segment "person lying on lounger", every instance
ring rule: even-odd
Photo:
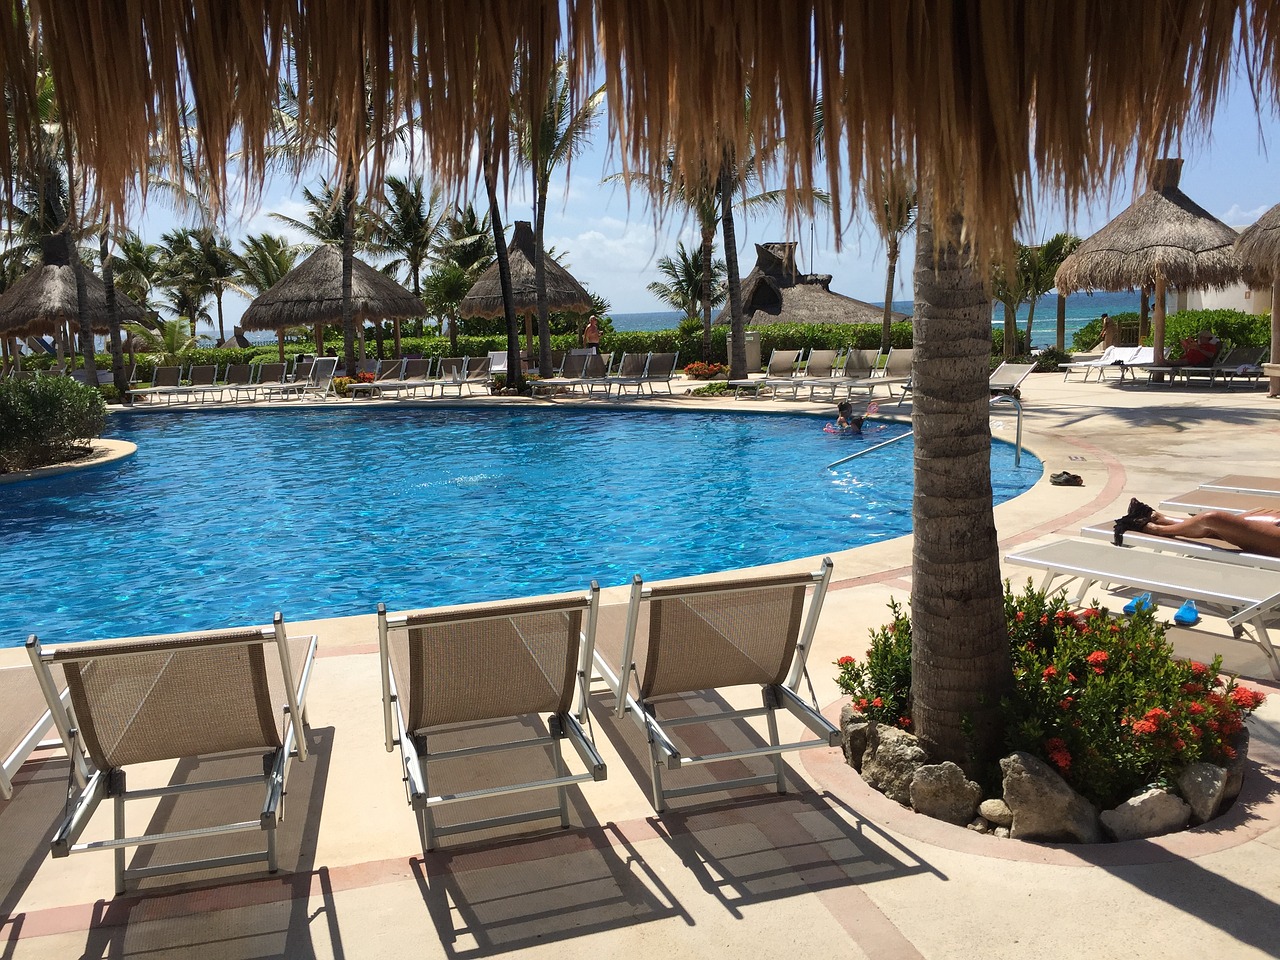
[[[1280,557],[1280,508],[1260,508],[1237,514],[1214,510],[1205,511],[1183,520],[1174,519],[1160,513],[1141,501],[1132,498],[1127,516],[1116,519],[1115,542],[1120,545],[1124,533],[1130,530],[1165,537],[1202,538],[1211,537],[1227,542],[1246,552],[1276,557]]]

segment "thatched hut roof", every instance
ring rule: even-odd
[[[73,329],[78,329],[79,313],[74,273],[71,266],[45,263],[32,269],[0,297],[0,334],[42,335],[56,332],[63,323],[71,323]],[[87,299],[87,318],[94,333],[105,333],[109,331],[106,300],[106,287],[103,281],[85,267],[83,273]],[[143,309],[117,289],[116,297],[120,323],[140,322],[145,316]]]
[[[1280,275],[1280,203],[1267,211],[1253,224],[1242,231],[1235,245],[1236,253],[1241,262],[1245,278],[1253,287],[1272,285]]]
[[[254,299],[241,317],[242,328],[249,330],[278,330],[290,327],[336,322],[342,318],[342,254],[336,247],[322,245],[269,289]],[[356,320],[419,316],[425,312],[422,302],[394,280],[355,258],[352,273],[352,305]]]
[[[516,314],[528,314],[536,310],[537,302],[534,256],[534,235],[529,221],[516,221],[508,249],[512,290]],[[548,309],[553,312],[587,313],[593,309],[590,295],[566,269],[549,257],[544,257]],[[459,312],[462,317],[495,317],[505,314],[498,266],[496,262],[483,272],[460,303]]]
[[[1221,288],[1241,280],[1241,266],[1234,249],[1238,234],[1186,196],[1178,187],[1182,163],[1180,159],[1159,160],[1152,170],[1150,189],[1095,234],[1084,240],[1064,261],[1056,273],[1055,286],[1064,295],[1083,289],[1114,291],[1154,287],[1158,278],[1179,289]]]
[[[507,170],[512,115],[542,116],[550,66],[564,52],[578,102],[604,79],[618,152],[631,170],[659,176],[674,156],[678,181],[696,184],[728,154],[744,157],[791,131],[810,130],[818,102],[825,118],[819,137],[789,136],[779,158],[789,203],[801,203],[816,181],[831,185],[833,225],[843,226],[840,186],[861,171],[915,166],[925,157],[935,211],[960,210],[969,236],[985,249],[1008,243],[1037,183],[1052,184],[1068,206],[1127,171],[1133,143],[1143,164],[1185,130],[1201,129],[1244,55],[1257,66],[1247,74],[1257,103],[1273,103],[1280,70],[1280,17],[1260,0],[1146,4],[1139,15],[1112,0],[1039,5],[1014,0],[961,4],[938,0],[851,4],[842,0],[745,0],[663,5],[661,17],[645,15],[637,4],[604,0],[488,0],[484,3],[349,4],[265,3],[224,4],[216,17],[196,15],[207,6],[144,0],[114,6],[17,0],[0,23],[0,66],[13,125],[0,125],[0,173],[7,181],[34,146],[43,76],[51,77],[68,131],[109,202],[119,209],[159,149],[177,172],[187,157],[201,158],[194,176],[218,199],[227,188],[229,160],[241,151],[247,184],[262,183],[280,88],[296,64],[306,64],[299,130],[304,150],[333,139],[338,164],[381,176],[395,145],[366,131],[385,131],[405,115],[419,119],[424,150],[442,184],[462,188],[474,181],[477,144]],[[751,111],[742,110],[745,90],[752,91]]]
[[[742,300],[745,323],[752,325],[779,323],[820,323],[825,324],[880,323],[883,318],[883,308],[829,290],[831,274],[799,274],[795,262],[796,242],[774,242],[756,245],[757,262],[742,284]],[[731,321],[727,304],[716,318],[716,324],[727,324]],[[895,321],[910,321],[910,316],[893,311],[890,318]]]

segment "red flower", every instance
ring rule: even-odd
[[[1111,624],[1109,628],[1109,632],[1114,635],[1118,634],[1122,631],[1118,624]]]
[[[843,667],[855,663],[855,658],[846,655],[839,658],[836,665]]]
[[[1036,649],[1035,643],[1028,641],[1025,645],[1025,649],[1030,652],[1034,652]]]
[[[1102,616],[1102,611],[1098,608],[1088,608],[1083,610],[1080,615],[1085,618],[1093,618]]]
[[[1107,653],[1101,650],[1097,650],[1088,655],[1086,660],[1093,668],[1095,674],[1103,674],[1105,666],[1109,658]]]
[[[1235,759],[1237,755],[1237,752],[1234,747],[1224,744],[1221,748],[1223,754],[1229,759]]]
[[[1026,616],[1024,611],[1018,611],[1015,615],[1015,621],[1020,623],[1024,622]]]
[[[1147,719],[1132,722],[1132,730],[1138,734],[1154,734],[1158,729],[1157,725],[1154,721]]]
[[[1191,669],[1194,675],[1198,676],[1202,676],[1208,671],[1208,667],[1203,663],[1196,661],[1191,661],[1190,664]]]
[[[1059,706],[1063,711],[1069,710],[1074,701],[1074,698],[1069,696],[1060,701]]]
[[[910,728],[912,722],[910,718],[906,716],[901,716],[898,720],[898,726],[902,729],[906,730]]]
[[[883,701],[881,697],[875,697],[871,702],[871,706],[878,708],[883,707]]]
[[[1231,701],[1238,707],[1244,710],[1255,710],[1265,699],[1265,694],[1243,687],[1236,687],[1230,694]]]
[[[1068,675],[1068,681],[1073,683],[1077,682],[1077,678],[1074,674],[1069,672]]]
[[[1062,771],[1069,769],[1072,759],[1065,742],[1060,738],[1052,738],[1045,743],[1045,750],[1052,763]]]
[[[1056,677],[1058,673],[1055,666],[1051,664],[1044,669],[1042,676],[1042,680],[1048,680]]]
[[[1192,701],[1188,707],[1188,712],[1193,715],[1201,715],[1206,711],[1203,703],[1196,701]]]
[[[1201,693],[1205,690],[1203,684],[1190,682],[1182,685],[1181,688],[1182,692],[1189,694],[1194,694]]]

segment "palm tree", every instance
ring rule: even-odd
[[[539,344],[539,370],[550,369],[550,338],[546,286],[544,242],[544,230],[550,180],[553,170],[562,163],[566,163],[585,146],[598,109],[603,101],[604,87],[597,88],[575,112],[567,75],[567,61],[563,57],[556,62],[548,79],[543,112],[539,118],[515,116],[515,136],[521,162],[532,173],[535,212],[534,233],[534,258]]]
[[[1026,286],[1030,303],[1026,329],[1027,343],[1031,347],[1034,316],[1038,299],[1054,288],[1056,271],[1081,242],[1081,238],[1061,231],[1049,238],[1044,244],[1030,248],[1027,267]]]
[[[877,204],[868,196],[868,203],[875,212],[875,224],[887,246],[887,264],[880,350],[887,352],[891,345],[892,294],[901,241],[914,227],[918,208],[916,187],[905,170],[898,168],[889,172],[882,186],[883,201]]]
[[[193,255],[199,274],[206,283],[215,300],[217,313],[217,323],[219,343],[223,343],[226,339],[223,309],[223,295],[236,274],[236,266],[228,238],[207,227],[201,227],[193,231]]]
[[[488,214],[479,215],[471,203],[456,209],[453,215],[444,221],[444,236],[437,248],[436,261],[454,263],[476,278],[495,261],[496,253]]]
[[[426,277],[422,290],[426,305],[432,315],[441,319],[442,324],[447,321],[450,341],[450,353],[456,355],[457,349],[458,307],[475,281],[475,277],[467,270],[454,262],[443,262]]]
[[[697,319],[703,300],[703,291],[709,288],[711,306],[717,306],[723,303],[727,293],[724,281],[725,264],[723,260],[712,260],[709,270],[705,270],[701,246],[690,252],[682,242],[678,242],[675,258],[663,256],[657,263],[658,271],[666,278],[666,282],[651,282],[647,287],[659,300],[684,313],[686,318]]]
[[[136,233],[126,230],[116,234],[116,253],[110,258],[116,287],[137,303],[149,315],[154,315],[156,310],[151,300],[152,291],[162,284],[161,250],[158,246],[144,242]]]
[[[489,208],[489,213],[504,304],[504,311],[507,339],[507,388],[524,393],[524,379],[519,344],[519,333],[513,297],[507,246],[502,224],[497,192],[497,184],[499,163],[491,141],[484,147],[483,172]]]
[[[386,213],[378,220],[378,238],[384,251],[397,255],[391,264],[394,269],[407,269],[414,295],[422,298],[421,275],[422,269],[441,238],[444,222],[442,191],[434,186],[428,194],[424,193],[422,176],[408,180],[394,176],[387,179],[385,198]],[[394,319],[395,357],[401,356],[401,318]],[[419,317],[416,333],[422,335],[422,321]]]
[[[747,377],[746,363],[745,328],[741,292],[741,282],[737,252],[735,225],[733,215],[733,199],[738,177],[732,148],[726,147],[719,177],[717,182],[721,208],[722,243],[725,251],[726,279],[730,312],[732,347],[730,354],[729,380],[741,380]]]
[[[126,328],[130,334],[142,341],[147,351],[155,355],[159,364],[170,366],[178,365],[184,355],[196,347],[197,342],[193,332],[195,327],[187,317],[179,316],[172,320],[159,320],[156,330],[139,324],[127,324]]]
[[[196,339],[199,321],[213,322],[205,305],[213,293],[213,284],[205,272],[205,263],[201,255],[195,229],[179,228],[162,235],[160,262],[162,284],[170,293],[168,308],[177,316],[187,318],[191,324],[191,336]]]
[[[291,244],[283,237],[265,232],[256,236],[251,235],[241,239],[241,252],[232,254],[235,267],[235,289],[252,298],[264,293],[282,279],[295,265],[300,252],[298,247]]]
[[[1016,356],[1018,343],[1016,315],[1020,306],[1028,297],[1028,280],[1030,273],[1030,248],[1020,243],[1014,242],[1011,263],[995,263],[991,271],[991,296],[1003,305],[1003,355],[1006,360]]]

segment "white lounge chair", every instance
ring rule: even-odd
[[[1083,372],[1083,382],[1088,382],[1090,372],[1097,371],[1099,380],[1104,379],[1107,371],[1119,371],[1121,364],[1132,360],[1139,347],[1129,346],[1112,346],[1106,348],[1100,356],[1092,360],[1076,361],[1059,365],[1058,369],[1064,371],[1064,383],[1072,372]]]
[[[810,400],[825,399],[835,400],[841,391],[845,397],[852,397],[855,389],[869,396],[874,390],[866,385],[867,381],[880,375],[880,363],[881,351],[877,349],[860,349],[856,348],[845,351],[842,364],[829,380],[813,379],[810,383]]]
[[[766,381],[766,385],[771,388],[774,398],[779,399],[784,395],[788,395],[793,399],[798,399],[800,390],[808,388],[812,398],[812,389],[815,384],[823,384],[837,376],[836,366],[843,358],[841,351],[828,349],[811,349],[805,364],[803,376],[783,378],[777,381]]]
[[[1214,490],[1280,497],[1280,478],[1232,474],[1200,484],[1201,489],[1208,490]]]
[[[1257,509],[1271,509],[1280,512],[1280,502],[1274,495],[1247,493],[1201,488],[1172,496],[1160,502],[1159,508],[1161,512],[1172,511],[1193,514],[1208,510],[1216,510],[1238,514]]]
[[[1129,531],[1123,534],[1123,546],[1141,548],[1155,552],[1205,558],[1219,562],[1269,570],[1280,573],[1280,558],[1259,554],[1248,553],[1222,541],[1165,537],[1143,532]],[[1081,529],[1081,535],[1087,539],[1114,542],[1114,524],[1087,525]]]
[[[181,366],[159,366],[154,369],[152,386],[144,388],[133,388],[128,391],[130,397],[136,400],[141,399],[151,400],[166,396],[180,388],[181,374]]]
[[[910,387],[914,352],[912,348],[893,348],[886,357],[884,366],[862,380],[854,381],[849,384],[849,389],[865,389],[869,395],[874,394],[874,390],[881,385],[885,386],[890,397],[892,397],[894,385],[906,389]]]
[[[1075,602],[1082,605],[1091,589],[1117,586],[1147,592],[1176,605],[1189,598],[1202,608],[1222,614],[1238,639],[1245,636],[1246,627],[1253,630],[1252,640],[1266,656],[1273,676],[1280,680],[1280,660],[1268,632],[1268,625],[1280,618],[1280,580],[1274,571],[1196,557],[1118,548],[1107,544],[1077,540],[1062,540],[1007,555],[1006,562],[1046,571],[1041,589],[1048,590],[1056,579],[1080,580]]]
[[[840,732],[822,716],[817,706],[796,694],[806,675],[805,666],[832,570],[831,559],[824,559],[820,570],[810,573],[741,578],[725,581],[684,581],[645,586],[639,576],[633,579],[625,630],[621,638],[601,636],[596,648],[595,668],[614,695],[614,715],[620,719],[629,714],[645,733],[650,745],[653,807],[662,813],[668,798],[773,783],[780,794],[787,792],[781,753],[811,747],[837,746]],[[675,730],[689,723],[744,720],[763,716],[767,722],[767,743],[706,755],[691,755],[674,738]],[[660,720],[658,713],[683,694],[742,685],[758,685],[763,693],[764,707],[688,717],[676,714]],[[664,771],[678,771],[692,766],[751,757],[770,757],[773,773],[673,788],[663,786]],[[792,713],[816,739],[780,743],[776,712],[781,709]],[[814,590],[806,608],[805,593]]]
[[[378,361],[377,368],[374,372],[374,378],[371,382],[359,381],[351,383],[348,387],[348,395],[350,399],[355,400],[363,396],[369,399],[381,396],[382,388],[379,384],[400,382],[404,368],[404,361],[396,359]]]
[[[303,383],[300,398],[325,399],[335,394],[333,382],[338,361],[337,357],[321,357],[316,359],[312,365],[309,378]]]
[[[385,743],[388,752],[400,747],[402,773],[418,823],[424,852],[433,849],[439,836],[558,816],[561,827],[569,827],[567,787],[572,784],[606,779],[606,766],[580,719],[586,716],[587,670],[593,651],[600,589],[594,581],[586,594],[567,594],[523,600],[463,605],[409,613],[389,614],[381,603],[378,608],[379,657],[382,682]],[[551,751],[548,774],[525,782],[510,782],[497,760],[485,786],[453,793],[434,788],[428,773],[428,761],[476,758],[526,746]],[[436,811],[444,805],[553,787],[558,793],[558,806],[446,826],[436,824]],[[540,714],[546,714],[545,734],[494,744],[490,738],[476,745],[443,750],[429,748],[429,738],[445,732],[455,739],[468,725],[483,726],[517,717],[541,726]],[[584,773],[569,772],[559,743],[567,737],[586,769]]]
[[[759,398],[760,390],[781,380],[795,377],[801,361],[803,350],[786,350],[774,349],[771,354],[763,378],[750,378],[743,380],[729,381],[728,386],[734,388],[735,400],[748,392],[755,398]]]
[[[378,396],[385,396],[389,394],[407,394],[412,397],[417,396],[419,391],[425,391],[428,396],[433,395],[437,381],[432,377],[432,358],[405,359],[400,379],[380,379],[374,384],[365,386],[372,387]]]
[[[679,351],[673,353],[669,352],[656,352],[650,354],[643,374],[641,378],[641,388],[647,388],[651,396],[656,394],[655,385],[662,384],[669,394],[673,393],[670,382],[678,364]]]
[[[13,796],[13,778],[24,762],[38,749],[59,745],[61,741],[44,739],[54,724],[52,713],[47,707],[41,687],[32,671],[25,667],[0,668],[0,799],[7,800]],[[60,672],[54,680],[54,687],[64,704],[68,696]]]
[[[316,637],[288,638],[278,612],[272,625],[166,637],[107,640],[44,648],[33,635],[26,646],[58,731],[71,753],[72,773],[80,789],[52,840],[53,857],[110,849],[115,854],[116,893],[124,893],[126,879],[263,861],[273,873],[277,868],[275,835],[291,757],[306,760],[305,703],[316,647]],[[172,832],[132,835],[125,830],[125,803],[254,783],[264,786],[264,799],[248,819]],[[264,752],[262,775],[179,783],[133,791],[126,788],[126,769],[140,763],[202,758],[251,750]],[[264,851],[126,869],[126,848],[249,831],[265,831],[267,847]],[[102,799],[114,800],[114,832],[111,840],[77,843]],[[57,693],[52,669],[64,669],[72,710],[65,709]]]

